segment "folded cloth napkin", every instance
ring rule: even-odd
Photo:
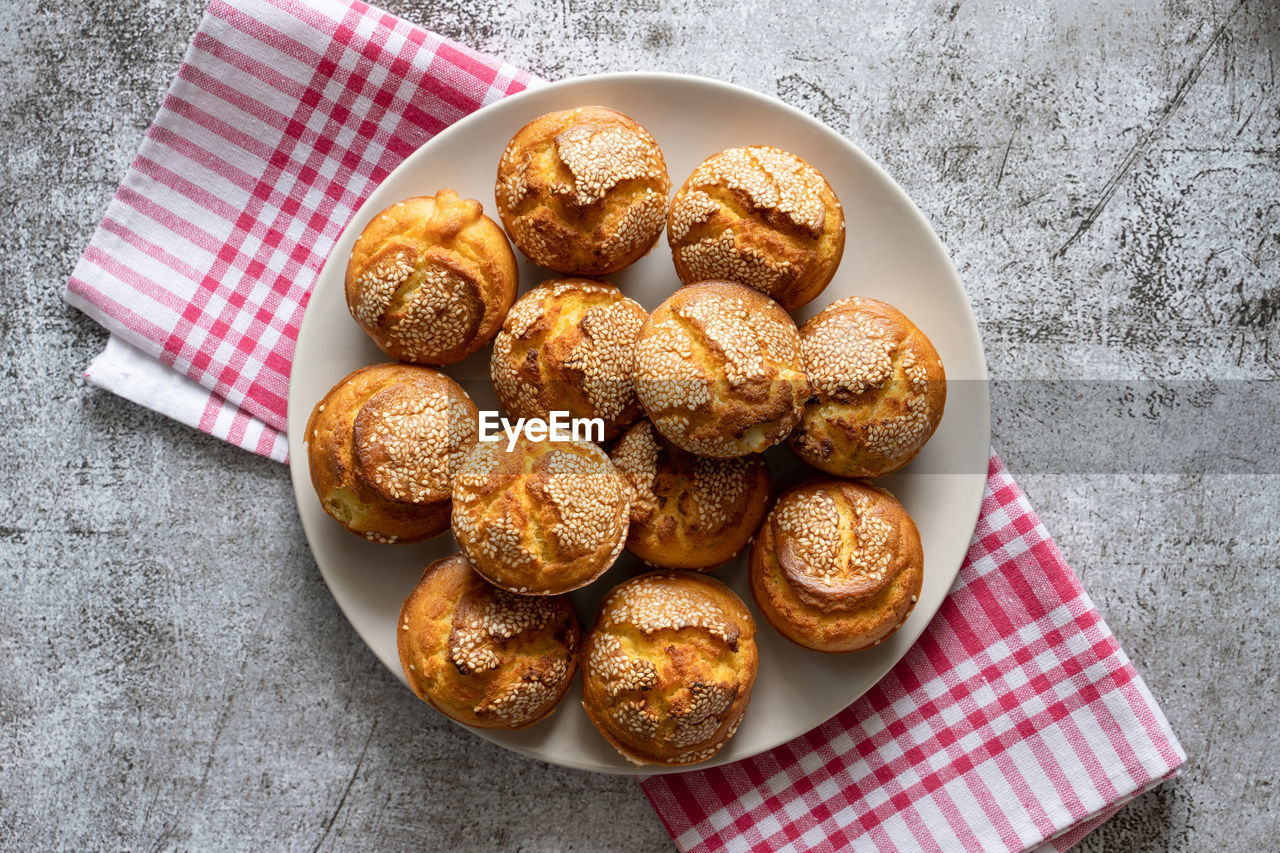
[[[1161,710],[1010,475],[993,453],[978,525],[958,578],[924,635],[873,689],[826,724],[767,753],[720,767],[646,779],[641,784],[681,851],[870,850],[949,850],[1019,851],[1039,847],[1065,851],[1131,799],[1174,775],[1185,757]]]
[[[113,339],[84,372],[89,381],[220,438],[282,462],[288,458],[285,431],[288,380],[295,344],[309,293],[337,237],[366,197],[408,154],[456,120],[531,83],[529,74],[463,47],[362,3],[213,0],[132,165],[70,278],[64,299],[107,327]]]
[[[342,0],[213,0],[139,153],[71,277],[65,297],[112,332],[108,345],[85,372],[92,382],[247,449],[284,461],[287,376],[306,299],[329,250],[364,198],[404,157],[445,126],[479,107],[538,82],[522,71],[440,38],[373,7]],[[980,524],[956,587],[922,639],[874,690],[827,724],[769,753],[724,767],[648,779],[642,785],[680,849],[1029,849],[1044,844],[1066,848],[1136,795],[1175,773],[1184,756],[1162,713],[998,459],[993,456]]]

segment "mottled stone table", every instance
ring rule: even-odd
[[[710,0],[396,1],[393,11],[550,78],[615,69],[669,69],[720,77],[778,96],[841,130],[886,166],[929,217],[950,249],[975,305],[994,378],[994,441],[1159,699],[1191,756],[1181,779],[1135,801],[1082,846],[1089,850],[1273,849],[1280,739],[1271,720],[1277,689],[1280,480],[1274,411],[1224,409],[1193,441],[1150,425],[1199,411],[1196,380],[1212,380],[1247,401],[1275,377],[1280,366],[1280,109],[1276,86],[1280,14],[1269,0],[1221,3],[1137,0],[978,2],[791,2],[744,1],[723,13]],[[667,836],[630,779],[585,775],[518,758],[463,732],[425,709],[366,651],[330,598],[306,549],[284,470],[85,385],[78,372],[105,342],[104,332],[59,301],[58,292],[140,141],[202,12],[203,0],[11,0],[0,7],[0,97],[5,158],[0,300],[0,421],[5,431],[0,485],[0,848],[178,849],[668,850]]]

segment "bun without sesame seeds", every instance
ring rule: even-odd
[[[642,330],[636,346],[635,381],[637,396],[653,424],[671,442],[690,453],[715,458],[730,458],[760,452],[785,439],[799,420],[810,391],[795,323],[777,303],[757,291],[728,281],[707,281],[680,288],[654,311]]]
[[[499,216],[516,246],[536,264],[560,273],[591,276],[612,274],[636,261],[652,248],[665,224],[670,186],[665,160],[657,143],[645,128],[623,113],[599,106],[586,106],[541,115],[522,127],[508,143],[499,164],[495,189]]]
[[[802,159],[784,150],[766,145],[726,149],[702,162],[674,195],[668,217],[668,239],[679,278],[686,284],[709,279],[726,279],[740,282],[772,297],[790,311],[814,299],[828,286],[841,260],[845,239],[845,222],[841,204],[823,174]]]
[[[515,257],[500,226],[483,214],[480,202],[460,199],[452,189],[442,189],[434,196],[410,198],[384,209],[365,226],[353,248],[346,272],[345,291],[348,309],[357,323],[385,353],[403,362],[437,366],[451,365],[485,346],[495,336],[518,291],[518,271]]]
[[[772,483],[768,465],[758,453],[732,459],[708,459],[683,451],[664,439],[648,421],[642,421],[627,431],[611,450],[611,459],[630,485],[631,509],[626,549],[647,563],[661,567],[709,571],[732,559],[751,539],[768,509]]]
[[[500,405],[510,417],[547,418],[552,411],[561,410],[576,418],[600,418],[605,424],[603,440],[612,440],[627,426],[643,416],[632,381],[635,342],[648,315],[643,307],[606,282],[577,278],[555,278],[542,283],[522,296],[512,309],[495,341],[490,363],[491,378]]]
[[[880,477],[899,470],[915,458],[936,429],[942,417],[946,399],[946,375],[940,356],[926,335],[895,307],[870,298],[850,297],[835,302],[805,323],[800,331],[805,363],[815,390],[789,443],[796,454],[813,466],[832,475],[848,477]]]
[[[313,409],[305,433],[311,479],[324,510],[352,532],[379,543],[408,543],[436,536],[449,528],[453,479],[463,456],[478,439],[478,412],[467,393],[451,379],[431,368],[385,363],[359,369],[341,380]]]
[[[864,483],[825,478],[799,485],[779,497],[754,540],[749,561],[750,588],[761,613],[781,634],[797,644],[820,652],[851,652],[877,645],[902,626],[921,593],[924,557],[918,530],[905,509],[889,492]]]
[[[496,588],[475,573],[465,557],[456,554],[431,563],[402,606],[396,634],[399,656],[406,679],[415,694],[449,717],[474,727],[517,729],[536,723],[552,712],[570,685],[576,668],[581,627],[568,598],[519,596]]]
[[[594,725],[623,756],[635,764],[687,765],[711,759],[735,733],[749,702],[758,667],[754,622],[745,605],[728,587],[709,576],[686,572],[659,571],[635,577],[614,588],[604,601],[583,646],[583,708]]]
[[[452,530],[462,550],[480,574],[494,584],[515,593],[531,595],[561,594],[589,584],[614,564],[626,541],[630,504],[624,481],[602,449],[587,441],[533,442],[522,434],[510,452],[504,442],[480,442],[464,458],[454,483]]]

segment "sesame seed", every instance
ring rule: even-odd
[[[602,449],[588,442],[532,442],[522,438],[509,454],[503,445],[479,443],[463,461],[453,486],[453,532],[463,550],[481,574],[500,585],[535,594],[567,591],[589,582],[613,564],[626,538],[630,504],[623,480]]]
[[[632,379],[635,342],[648,315],[641,306],[607,283],[581,279],[551,279],[530,290],[513,307],[495,341],[490,363],[491,375],[500,406],[512,417],[546,418],[552,410],[567,410],[571,417],[600,418],[606,422],[606,435],[640,416]]]
[[[685,283],[716,279],[733,280],[779,299],[789,310],[813,298],[830,279],[842,251],[844,223],[840,205],[826,179],[805,161],[783,150],[767,146],[730,148],[703,161],[678,191],[669,206],[668,233],[678,273]]]
[[[789,316],[772,300],[744,287],[726,283],[703,283],[682,288],[653,312],[635,347],[635,384],[638,397],[657,429],[674,444],[697,455],[724,458],[759,452],[784,439],[798,421],[811,388],[805,375],[799,335]],[[726,435],[716,424],[730,418],[737,426],[735,433]],[[761,386],[769,390],[762,402]]]
[[[405,358],[423,363],[449,361],[451,354],[466,345],[481,322],[484,306],[478,295],[480,289],[479,282],[452,269],[435,265],[426,265],[422,271],[420,281],[402,298],[402,306],[386,330],[386,338]]]
[[[711,586],[715,581],[698,582],[689,576],[663,572],[639,576],[611,590],[584,645],[583,661],[585,689],[603,693],[602,725],[632,752],[671,764],[689,763],[713,756],[734,733],[745,706],[737,700],[751,686],[757,661],[750,615],[735,597],[719,598]],[[731,614],[725,611],[719,601],[737,602]]]
[[[587,107],[546,114],[527,125],[510,140],[500,160],[495,195],[510,237],[525,254],[547,268],[589,274],[603,274],[620,269],[651,247],[666,224],[670,183],[661,149],[646,129],[624,115],[603,108]]]
[[[569,685],[576,664],[579,627],[569,601],[559,597],[533,598],[502,591],[476,576],[460,554],[434,562],[404,605],[405,618],[417,620],[424,629],[401,639],[401,652],[409,670],[423,669],[421,679],[413,681],[416,690],[451,715],[470,723],[479,718],[489,725],[516,728],[533,723],[551,711]]]
[[[625,181],[647,179],[661,182],[666,180],[666,169],[656,142],[645,129],[632,122],[632,126],[610,125],[602,128],[597,125],[574,124],[555,138],[556,154],[574,176],[573,201],[584,207],[602,200],[610,189]],[[665,216],[665,194],[662,210]]]
[[[827,207],[824,194],[827,184],[822,175],[805,161],[783,150],[764,145],[728,149],[707,159],[695,171],[688,181],[689,186],[721,186],[744,193],[757,210],[777,210],[797,225],[815,233],[822,231]]]
[[[500,322],[495,313],[505,307],[516,288],[507,248],[496,224],[483,215],[483,207],[475,200],[461,200],[453,190],[443,189],[433,197],[416,198],[408,208],[403,201],[386,210],[378,228],[367,227],[356,242],[349,271],[348,307],[356,321],[384,350],[397,359],[413,363],[439,365],[454,363],[487,341]]]
[[[893,526],[875,511],[871,500],[866,494],[858,494],[844,511],[837,505],[836,492],[816,485],[789,492],[780,498],[766,522],[785,545],[806,576],[828,587],[838,587],[850,584],[881,584],[891,568],[896,551]],[[840,531],[851,528],[848,541]]]
[[[794,445],[801,455],[833,473],[874,475],[888,471],[876,469],[843,470],[842,460],[866,455],[890,461],[881,467],[893,470],[916,454],[930,438],[941,416],[940,407],[935,407],[932,383],[946,381],[932,346],[905,316],[885,303],[858,297],[849,297],[835,302],[804,324],[800,332],[805,363],[816,395],[808,405]],[[893,399],[894,406],[877,405],[877,401]],[[930,355],[923,357],[918,347],[927,347]]]
[[[650,422],[641,422],[629,430],[616,444],[610,455],[615,465],[631,487],[631,534],[636,534],[636,525],[652,524],[655,517],[671,518],[685,533],[692,532],[715,538],[736,535],[729,526],[741,520],[750,489],[755,490],[761,468],[768,469],[762,459],[756,455],[727,459],[713,459],[695,456],[669,444],[661,443],[656,430]],[[766,487],[761,499],[767,502],[769,495]]]
[[[453,475],[468,449],[477,441],[478,427],[473,407],[465,392],[451,380],[439,374],[412,384],[412,391],[396,385],[371,397],[357,415],[358,435],[356,451],[360,458],[379,460],[368,474],[373,485],[393,500],[421,504],[447,500],[451,496]]]

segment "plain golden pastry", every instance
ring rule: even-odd
[[[324,510],[352,532],[381,543],[408,543],[435,536],[449,528],[453,479],[462,459],[478,438],[478,411],[468,395],[456,382],[434,369],[385,362],[357,370],[336,384],[312,411],[305,433],[312,481]]]
[[[576,667],[581,628],[570,602],[564,596],[541,597],[519,596],[493,586],[475,573],[465,557],[456,554],[431,563],[401,608],[396,641],[404,675],[415,694],[452,719],[474,727],[517,729],[536,723],[552,712],[572,682]]]
[[[743,602],[727,586],[704,574],[661,571],[635,577],[614,588],[607,596],[582,647],[583,707],[594,725],[624,757],[636,764],[688,765],[706,760],[715,755],[736,732],[749,701],[758,668],[754,621]]]
[[[403,362],[440,366],[454,363],[485,346],[495,336],[518,291],[518,271],[515,257],[501,228],[483,213],[479,201],[460,199],[452,189],[442,189],[435,195],[408,199],[386,208],[367,224],[353,247],[346,274],[345,291],[349,311],[358,324],[385,353]]]
[[[830,282],[841,260],[845,239],[845,222],[841,205],[825,176],[799,157],[773,146],[755,146],[726,149],[702,162],[673,197],[668,218],[668,238],[679,277],[687,284],[712,278],[738,281],[774,298],[789,311],[814,299]]]
[[[543,115],[523,126],[507,144],[499,165],[495,190],[499,215],[516,246],[534,262],[550,270],[574,275],[606,275],[622,269],[642,257],[654,245],[665,223],[670,185],[665,160],[657,143],[645,128],[622,113],[601,106],[585,106]]]
[[[604,426],[603,440],[611,440],[643,415],[632,382],[635,342],[648,315],[643,307],[606,282],[577,278],[558,278],[544,282],[521,297],[509,313],[495,341],[489,366],[497,400],[510,418],[547,418],[552,411],[567,411],[570,417],[602,419]]]
[[[714,459],[696,456],[669,443],[646,419],[630,428],[611,450],[610,457],[631,488],[630,522],[626,547],[632,554],[655,566],[706,571],[727,562],[748,544],[768,509],[771,493],[771,478],[768,465],[758,453],[731,459]]]
[[[923,552],[917,527],[902,505],[887,491],[861,482],[824,478],[799,485],[780,496],[753,542],[749,564],[751,591],[762,614],[784,636],[802,646],[822,652],[851,652],[877,645],[901,626],[919,598],[923,575]]]
[[[509,452],[506,441],[478,442],[463,460],[454,483],[452,529],[459,544],[478,572],[491,582],[512,592],[530,595],[560,594],[587,585],[614,564],[626,541],[629,515],[629,499],[625,482],[601,447],[586,441],[530,441],[523,433]]]
[[[784,439],[798,422],[810,392],[796,326],[788,314],[774,301],[759,292],[733,282],[709,281],[682,287],[655,310],[642,330],[636,347],[635,380],[637,394],[651,421],[668,440],[685,450],[705,457],[728,458],[761,452]]]
[[[805,363],[815,391],[789,444],[800,457],[823,472],[846,477],[879,477],[901,469],[919,453],[940,423],[946,399],[946,379],[943,365],[931,341],[901,312],[885,303],[863,297],[849,297],[833,303],[803,325],[800,331]]]

